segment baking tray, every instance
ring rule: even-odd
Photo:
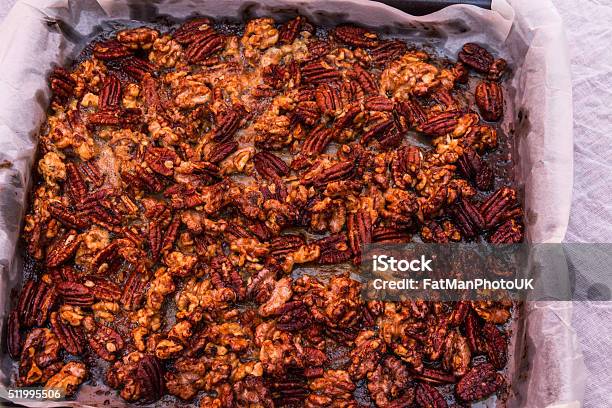
[[[504,123],[505,131],[517,136],[517,180],[524,186],[529,238],[536,242],[556,242],[562,238],[567,223],[571,178],[571,92],[562,27],[548,0],[535,7],[527,0],[513,2],[513,7],[503,1],[493,1],[493,12],[460,4],[419,18],[409,16],[383,4],[356,0],[346,1],[268,1],[264,3],[247,1],[206,2],[190,1],[99,1],[31,0],[18,3],[0,30],[1,38],[12,39],[2,46],[0,65],[0,89],[6,97],[0,104],[0,161],[7,163],[0,172],[1,197],[0,260],[2,271],[0,299],[8,308],[10,289],[19,284],[22,275],[20,252],[15,250],[21,220],[31,179],[30,171],[35,153],[35,137],[44,117],[49,96],[46,81],[52,63],[64,64],[77,54],[80,48],[115,18],[154,22],[161,17],[180,19],[196,14],[238,19],[270,15],[282,20],[299,12],[320,24],[334,24],[349,21],[376,28],[385,33],[399,33],[416,42],[426,42],[443,48],[452,56],[467,40],[485,43],[498,54],[509,58],[513,73],[510,96],[513,103],[506,115],[512,119]],[[570,304],[541,304],[524,306],[510,345],[514,355],[507,374],[513,379],[507,406],[542,406],[554,402],[580,401],[581,397],[580,379],[583,368],[571,328],[566,323],[571,312]],[[8,363],[5,355],[0,383],[7,385]],[[85,386],[80,395],[96,395],[96,389]],[[101,403],[108,396],[98,395]]]

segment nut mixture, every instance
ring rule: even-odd
[[[329,407],[444,407],[453,400],[463,406],[503,390],[508,336],[502,326],[510,319],[511,304],[500,302],[397,302],[363,301],[359,283],[343,272],[330,277],[291,274],[301,266],[359,264],[363,246],[373,242],[408,242],[414,239],[439,243],[484,239],[494,243],[519,243],[523,237],[522,213],[515,189],[504,185],[493,191],[496,170],[483,158],[498,145],[495,123],[503,117],[504,103],[500,82],[507,64],[477,44],[465,44],[455,63],[435,58],[396,39],[385,39],[360,27],[343,24],[324,33],[300,16],[281,25],[269,17],[250,20],[239,34],[202,17],[165,32],[146,27],[126,29],[92,45],[91,53],[71,70],[56,67],[49,78],[53,96],[47,124],[40,137],[39,180],[25,224],[26,247],[39,272],[25,282],[8,320],[8,351],[18,363],[17,386],[61,387],[71,396],[91,377],[92,365],[106,367],[103,381],[128,402],[154,402],[167,395],[208,407],[261,407],[284,406]],[[409,143],[408,133],[428,139],[430,149]],[[472,97],[466,85],[469,75],[480,79]]]

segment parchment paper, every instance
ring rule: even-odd
[[[155,2],[97,0],[23,0],[16,5],[0,28],[0,195],[0,298],[1,332],[8,309],[10,288],[20,285],[22,273],[21,262],[16,246],[30,180],[38,129],[44,120],[49,94],[47,79],[52,64],[67,64],[92,37],[110,26],[107,20],[122,19],[149,21],[161,15],[183,18],[197,13],[214,17],[245,18],[270,14],[280,19],[294,15],[296,10],[318,23],[336,24],[345,21],[356,22],[417,41],[425,41],[454,58],[463,43],[470,41],[482,43],[509,61],[512,72],[503,130],[516,133],[515,162],[519,184],[524,185],[527,232],[531,242],[560,242],[565,234],[571,198],[572,162],[572,108],[568,58],[561,20],[548,0],[493,1],[493,11],[467,6],[453,6],[425,17],[413,17],[379,3],[362,0],[322,0],[308,1],[276,0],[261,2],[237,1],[159,0]],[[565,403],[579,404],[583,397],[584,367],[571,322],[571,302],[539,302],[525,305],[511,341],[512,355],[508,370],[511,382],[508,406],[539,407]],[[0,386],[8,385],[10,362],[3,356]]]

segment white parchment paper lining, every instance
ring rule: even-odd
[[[528,235],[531,242],[561,242],[566,230],[571,199],[572,179],[572,107],[568,55],[561,21],[549,0],[493,1],[493,11],[459,5],[422,17],[411,16],[382,4],[360,0],[320,0],[308,1],[276,0],[256,2],[237,1],[160,0],[155,2],[119,0],[23,0],[17,3],[0,28],[0,311],[2,331],[10,303],[10,290],[21,283],[21,260],[16,247],[30,183],[38,129],[44,120],[49,94],[47,78],[53,64],[65,64],[78,53],[94,30],[105,20],[124,19],[146,20],[157,13],[182,18],[198,13],[214,17],[260,16],[264,15],[283,16],[289,10],[298,11],[321,23],[355,22],[401,34],[419,41],[426,39],[453,58],[463,43],[470,41],[482,43],[509,61],[513,73],[503,129],[516,132],[517,178],[524,187]],[[584,367],[580,350],[571,323],[571,302],[539,302],[525,305],[512,340],[513,355],[508,370],[512,382],[507,405],[516,407],[579,406],[584,390]],[[9,383],[10,363],[5,355],[1,364],[0,390]]]

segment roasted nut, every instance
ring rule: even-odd
[[[350,25],[343,25],[335,28],[333,35],[339,40],[352,46],[366,48],[374,48],[379,44],[378,37],[375,33],[370,32],[363,28]]]
[[[226,158],[232,153],[237,150],[238,146],[238,142],[229,141],[231,142],[220,143],[216,145],[209,153],[207,159],[208,162],[215,164],[220,162]]]
[[[360,333],[355,340],[356,346],[351,353],[351,364],[348,370],[349,373],[354,380],[360,380],[365,378],[370,373],[377,369],[378,362],[386,348],[384,342],[379,338],[377,336],[375,332],[368,330]]]
[[[49,378],[45,384],[45,388],[50,389],[61,389],[66,396],[71,396],[75,394],[79,386],[85,379],[87,377],[88,371],[84,363],[72,361],[62,367],[58,373]]]
[[[488,363],[482,363],[472,368],[455,386],[455,391],[458,397],[462,400],[468,402],[480,400],[498,391],[504,385],[504,380],[501,374],[497,373],[492,365]]]
[[[267,152],[259,152],[253,156],[253,160],[255,168],[261,176],[272,181],[277,181],[282,176],[288,175],[290,169],[284,161],[271,153]]]
[[[310,389],[314,392],[307,398],[305,406],[311,408],[329,406],[333,403],[344,405],[352,403],[352,393],[356,387],[352,382],[347,372],[340,370],[326,370],[322,378],[317,378],[310,383]]]
[[[46,261],[46,267],[56,267],[69,260],[75,253],[80,243],[80,237],[73,229],[63,236],[58,238],[47,254]]]
[[[489,197],[479,208],[479,210],[485,222],[485,227],[490,228],[508,219],[521,215],[522,211],[517,206],[516,200],[517,196],[515,190],[507,187],[502,187]]]
[[[173,36],[174,39],[181,44],[189,44],[207,35],[211,28],[212,21],[207,18],[198,18],[186,22],[174,31]]]
[[[119,352],[124,346],[124,341],[121,335],[120,335],[114,330],[108,326],[98,325],[94,330],[87,334],[89,345],[96,354],[105,360],[110,361],[114,361],[116,357],[115,353]]]
[[[467,372],[471,358],[471,352],[467,340],[462,335],[457,332],[453,331],[447,337],[444,345],[445,349],[443,359],[443,366],[447,371],[451,371],[455,376],[459,377],[463,376]]]
[[[489,72],[490,67],[494,60],[493,56],[485,49],[477,44],[471,43],[466,43],[462,48],[458,56],[460,61],[472,68],[480,72],[486,73]]]
[[[507,66],[507,64],[506,60],[500,58],[493,61],[493,62],[490,66],[488,74],[488,79],[492,80],[497,81],[501,78],[506,70]]]
[[[216,118],[217,122],[217,127],[214,133],[214,140],[220,143],[226,142],[233,137],[233,136],[239,128],[242,120],[242,116],[244,113],[240,106],[236,106],[219,113]]]
[[[482,161],[482,160],[476,151],[468,147],[464,149],[463,154],[459,157],[458,164],[459,168],[465,176],[474,182],[478,189],[483,190],[490,190],[493,185],[494,179],[494,175],[492,170],[488,164]]]
[[[391,62],[406,53],[407,47],[405,43],[401,41],[397,40],[390,40],[386,41],[380,41],[378,46],[372,48],[370,54],[372,63],[379,65],[385,65]]]
[[[149,147],[145,153],[145,160],[148,166],[155,172],[164,176],[170,176],[174,173],[174,168],[180,161],[175,152],[168,148],[154,147]]]
[[[150,49],[153,43],[159,37],[159,31],[145,27],[138,27],[140,28],[128,29],[119,31],[116,36],[117,41],[125,45],[131,49],[142,49],[146,50]]]
[[[160,399],[163,395],[165,391],[164,378],[164,373],[161,365],[155,357],[148,354],[144,354],[139,352],[133,352],[124,356],[122,360],[117,362],[111,367],[107,373],[106,378],[107,383],[113,388],[121,388],[120,396],[127,401],[140,401],[144,403],[151,403]]]
[[[100,92],[98,106],[99,110],[113,109],[118,107],[121,99],[121,84],[119,80],[116,76],[112,75],[108,75],[103,82],[103,86]]]
[[[61,282],[56,287],[56,291],[61,297],[64,303],[75,306],[88,306],[92,305],[94,301],[94,297],[89,288],[85,285],[74,282]]]
[[[74,94],[76,83],[75,81],[65,69],[60,67],[56,67],[52,72],[49,78],[50,86],[54,96],[62,101],[65,101]]]
[[[354,256],[354,264],[358,265],[361,261],[361,256],[364,246],[372,242],[372,227],[370,214],[364,210],[359,210],[358,212],[349,214],[347,226],[348,231],[347,232],[350,246]]]
[[[419,407],[428,408],[447,408],[448,406],[446,401],[439,391],[433,387],[425,383],[419,383],[416,388],[416,401]]]
[[[426,121],[417,126],[417,130],[418,130],[430,136],[442,136],[452,132],[459,123],[458,120],[459,112],[455,111],[447,111],[432,116]]]
[[[290,44],[294,42],[297,38],[301,30],[302,31],[313,31],[309,27],[310,25],[306,19],[302,16],[298,16],[291,20],[290,20],[281,26],[279,30],[279,41],[284,44]]]
[[[323,61],[314,61],[302,67],[301,72],[302,78],[305,83],[319,84],[334,80],[339,78],[342,74],[336,68],[330,65]]]
[[[488,361],[497,369],[502,369],[506,366],[507,360],[507,341],[503,334],[492,323],[486,323],[482,328],[481,332],[482,334],[482,340],[480,348],[488,357]]]
[[[475,91],[475,98],[481,114],[484,119],[488,121],[497,121],[501,119],[503,115],[503,93],[499,83],[484,81],[478,84]]]
[[[45,368],[50,367],[58,360],[60,347],[56,336],[49,329],[35,328],[29,333],[24,342],[23,349],[19,366],[19,376],[18,383],[21,386],[30,386],[44,380]]]
[[[477,235],[477,233],[485,228],[485,221],[481,214],[478,210],[471,202],[466,199],[460,199],[456,205],[450,208],[449,211],[453,218],[456,222],[464,237],[468,238],[472,238]]]
[[[224,38],[213,31],[209,31],[206,35],[200,35],[197,40],[190,43],[186,49],[186,55],[189,62],[194,63],[200,63],[205,61],[213,55],[223,49],[224,45]]]
[[[518,243],[522,242],[523,238],[523,229],[522,225],[515,220],[512,219],[507,221],[503,224],[499,226],[497,230],[491,235],[489,241],[494,244],[509,244]]]
[[[57,312],[52,312],[50,318],[51,327],[53,332],[56,336],[63,349],[69,353],[75,355],[82,355],[85,349],[85,338],[80,328],[65,324]]]
[[[17,310],[10,311],[6,329],[7,337],[7,348],[10,355],[13,359],[18,359],[21,354],[22,343],[22,339],[20,331],[20,327],[19,314]]]
[[[93,53],[95,57],[101,60],[111,60],[120,59],[128,56],[132,54],[132,52],[129,48],[114,40],[107,41],[96,43],[93,49]]]

